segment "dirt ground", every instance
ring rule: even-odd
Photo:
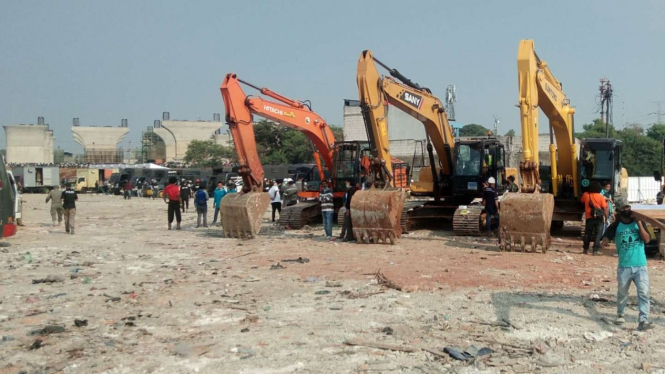
[[[421,230],[404,236],[394,247],[325,241],[321,225],[285,232],[265,220],[259,239],[249,240],[223,239],[219,227],[195,229],[196,213],[185,213],[182,231],[166,231],[166,206],[163,201],[87,194],[78,203],[76,235],[66,235],[62,226],[53,228],[44,195],[24,195],[24,227],[0,249],[0,374],[73,373],[418,373],[665,373],[665,290],[665,266],[661,260],[650,259],[652,317],[657,329],[644,333],[635,331],[637,315],[635,291],[632,287],[626,326],[615,326],[616,259],[610,249],[596,257],[582,255],[578,232],[553,239],[554,247],[546,254],[501,253],[487,238],[452,237],[449,228]],[[468,352],[466,361],[455,360],[442,350],[446,347]]]

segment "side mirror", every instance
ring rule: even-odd
[[[654,171],[653,174],[655,181],[660,181],[658,182],[662,181],[662,176],[660,171]]]

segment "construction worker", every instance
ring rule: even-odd
[[[62,192],[61,197],[62,204],[64,216],[65,228],[67,233],[74,234],[75,225],[76,207],[76,202],[78,199],[77,193],[73,188],[73,184],[69,184],[66,189],[66,190]]]
[[[58,227],[61,223],[63,218],[63,210],[61,198],[62,194],[60,187],[56,185],[51,190],[47,196],[46,203],[51,202],[51,207],[50,211],[52,219],[52,226],[55,227],[56,225],[56,217],[57,219],[57,223]]]

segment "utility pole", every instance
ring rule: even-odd
[[[498,136],[498,126],[500,122],[500,118],[494,115],[493,117],[494,119],[494,135],[497,136]]]
[[[663,101],[654,101],[653,104],[654,102],[657,106],[657,113],[656,111],[657,119],[657,124],[661,124],[662,122],[662,118],[661,103],[662,105]]]
[[[450,121],[455,121],[455,110],[454,105],[456,102],[456,89],[455,85],[448,85],[446,89],[445,108],[447,116]]]
[[[613,115],[612,111],[613,105],[613,88],[609,80],[601,77],[600,82],[600,87],[601,113],[601,123],[605,123],[606,129],[606,137],[609,137],[609,126],[613,124]]]

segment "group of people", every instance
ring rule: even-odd
[[[197,228],[202,227],[208,227],[207,219],[208,205],[210,197],[204,185],[202,184],[198,185],[195,191],[192,191],[192,186],[185,181],[179,186],[177,177],[174,176],[169,179],[169,183],[164,189],[162,198],[168,206],[167,212],[168,226],[168,230],[172,230],[172,224],[175,217],[176,225],[176,230],[180,230],[182,218],[181,213],[185,213],[189,208],[189,200],[193,197],[193,204],[197,214]],[[219,181],[214,191],[213,200],[214,214],[212,224],[217,224],[220,213],[220,205],[223,198],[228,194],[237,192],[235,182],[229,181],[225,187],[223,182]]]
[[[62,191],[59,186],[52,187],[46,198],[46,203],[52,202],[50,211],[52,219],[52,227],[61,226],[64,216],[65,232],[74,235],[75,229],[76,203],[78,200],[78,195],[71,185],[68,185],[66,189]]]

